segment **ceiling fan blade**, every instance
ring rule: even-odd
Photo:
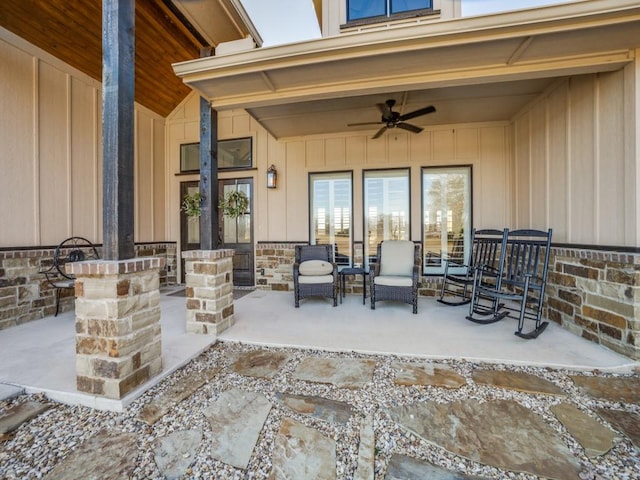
[[[393,116],[392,111],[389,104],[385,103],[386,104],[378,103],[377,106],[381,112],[384,119],[389,119]]]
[[[387,128],[386,125],[379,130],[378,131],[372,138],[372,139],[376,139],[380,137],[384,132]]]
[[[406,123],[400,122],[395,126],[402,129],[407,130],[413,133],[419,133],[423,131],[423,128],[413,125]]]
[[[349,127],[355,126],[372,125],[377,125],[384,124],[384,122],[362,122],[360,123],[351,123],[346,125]]]
[[[403,121],[408,120],[420,116],[432,113],[436,111],[435,107],[433,106],[429,106],[400,116],[398,120]]]

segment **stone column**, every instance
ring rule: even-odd
[[[159,273],[164,264],[164,258],[135,258],[121,261],[103,260],[66,264],[67,272],[75,274],[76,312],[76,358],[77,390],[114,399],[121,399],[137,387],[160,373],[162,368],[160,312]]]
[[[186,329],[188,333],[211,334],[219,334],[234,324],[233,285],[233,261],[234,249],[221,249],[219,250],[195,250],[181,252],[185,261],[187,308]]]

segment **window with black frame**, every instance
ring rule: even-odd
[[[310,244],[333,244],[335,261],[340,266],[351,266],[352,258],[352,223],[353,219],[352,196],[352,172],[343,172],[313,173],[309,175],[310,207]]]
[[[472,214],[471,209],[471,166],[453,166],[451,167],[426,167],[422,169],[422,192],[423,204],[422,213],[423,227],[424,263],[423,268],[424,274],[441,274],[444,270],[443,258],[449,258],[462,264],[466,258],[470,249],[471,223]]]
[[[349,22],[379,17],[383,18],[423,10],[429,10],[433,8],[432,0],[347,0],[347,21]]]
[[[252,137],[232,139],[218,141],[218,147],[217,151],[218,159],[218,169],[223,170],[247,169],[252,167]],[[180,145],[180,172],[185,173],[198,172],[200,168],[200,143],[190,143]]]
[[[365,267],[368,269],[370,263],[376,260],[377,252],[377,245],[384,240],[410,240],[410,169],[403,168],[401,169],[377,170],[363,171],[365,240],[364,245]]]

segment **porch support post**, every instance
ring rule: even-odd
[[[134,0],[103,0],[102,6],[103,18],[102,39],[103,49],[103,169],[103,257],[108,260],[118,260],[129,259],[135,257],[134,244],[134,65],[134,21],[135,15]]]
[[[217,150],[217,133],[218,127],[217,112],[211,108],[209,101],[201,96],[200,102],[200,192],[202,200],[200,222],[200,247],[204,250],[213,250],[219,248],[219,241],[218,232],[219,228],[218,215],[218,173]]]
[[[136,258],[127,260],[113,261],[72,262],[67,264],[67,272],[76,275],[75,291],[76,295],[76,382],[78,391],[112,399],[121,399],[138,387],[160,373],[162,369],[159,278],[159,273],[165,263],[163,258]]]
[[[187,333],[208,334],[218,335],[234,324],[233,281],[233,263],[234,249],[219,249],[217,250],[193,250],[181,252],[185,261],[187,306],[186,327]]]

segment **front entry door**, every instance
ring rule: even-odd
[[[200,249],[200,226],[199,217],[189,217],[180,209],[180,225],[181,251],[192,250],[196,250]],[[182,202],[186,194],[192,195],[199,192],[199,181],[180,182],[180,198]],[[180,254],[182,268],[181,269],[181,283],[185,283],[185,263]]]
[[[219,185],[220,197],[225,196],[231,191],[239,190],[245,193],[249,200],[248,212],[236,218],[227,217],[220,214],[221,237],[224,248],[236,250],[233,259],[233,277],[235,286],[254,286],[254,272],[253,229],[252,212],[252,179],[242,179],[220,180]]]

